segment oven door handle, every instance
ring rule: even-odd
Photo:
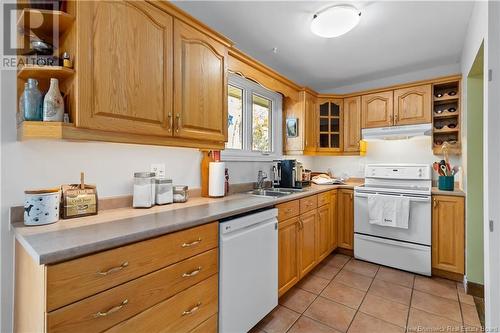
[[[372,194],[378,194],[386,196],[401,197],[406,197],[410,199],[410,201],[419,202],[431,202],[431,198],[430,196],[426,197],[415,196],[405,195],[395,195],[387,194],[373,193],[369,193]],[[355,197],[362,198],[368,198],[369,194],[367,193],[361,193],[357,192],[356,194],[355,192]]]

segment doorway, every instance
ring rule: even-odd
[[[476,291],[481,290],[484,283],[484,251],[483,228],[484,215],[483,194],[484,189],[483,182],[483,178],[484,157],[483,148],[484,144],[483,139],[484,131],[483,124],[484,116],[483,112],[484,106],[484,47],[482,44],[476,55],[475,60],[467,77],[467,93],[466,140],[463,140],[466,159],[465,163],[466,185],[466,272],[468,289]]]

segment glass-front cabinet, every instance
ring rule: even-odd
[[[319,108],[318,117],[319,124],[317,133],[318,137],[317,147],[318,151],[327,151],[338,152],[342,151],[343,138],[342,135],[342,127],[343,99],[320,99],[318,104]]]

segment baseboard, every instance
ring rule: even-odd
[[[459,282],[463,282],[464,278],[464,275],[462,274],[450,272],[434,268],[432,268],[432,275]]]
[[[467,280],[465,288],[467,293],[467,294],[484,299],[484,285],[468,281]]]
[[[353,250],[349,249],[346,249],[338,247],[334,250],[334,253],[338,253],[346,255],[353,257],[354,257],[354,255]]]

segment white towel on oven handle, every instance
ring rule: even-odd
[[[368,195],[368,211],[369,223],[382,226],[408,229],[410,202],[410,198],[399,196],[391,196],[376,194]]]

